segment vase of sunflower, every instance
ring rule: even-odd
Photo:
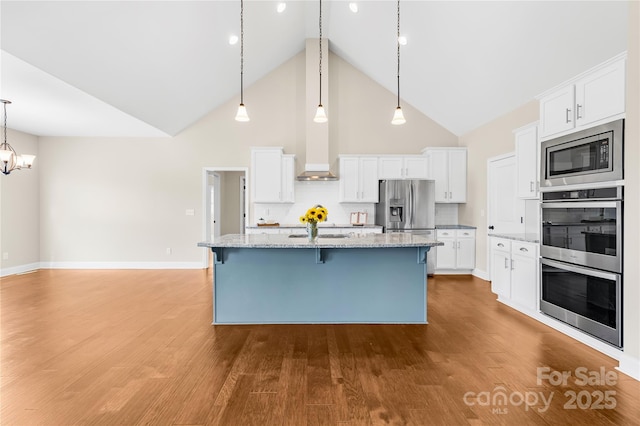
[[[328,210],[319,204],[307,210],[306,214],[300,217],[300,222],[306,224],[307,234],[309,242],[316,242],[318,237],[318,223],[326,221],[328,214]]]

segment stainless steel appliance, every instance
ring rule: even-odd
[[[612,186],[590,189],[543,192],[541,207],[541,279],[540,308],[542,312],[590,334],[617,347],[622,347],[622,326],[621,322],[622,288],[623,186]]]
[[[617,347],[622,347],[622,327],[621,323],[622,299],[622,279],[620,274],[572,265],[542,258],[541,263],[541,295],[540,308],[542,312],[577,328]]]
[[[383,180],[379,182],[379,202],[376,206],[375,217],[375,224],[383,226],[383,232],[404,232],[427,235],[435,238],[435,180]],[[433,274],[435,267],[435,250],[429,250],[427,257],[427,274]]]
[[[612,122],[543,142],[541,146],[541,187],[554,187],[575,184],[599,182],[609,182],[623,179],[624,120],[620,119]]]
[[[542,192],[541,215],[541,246],[540,253],[542,257],[558,260],[588,267],[620,273],[622,269],[622,222],[623,186],[582,190],[571,190],[547,192]]]

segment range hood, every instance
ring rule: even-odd
[[[329,130],[328,123],[317,123],[313,121],[319,100],[320,83],[318,70],[319,56],[319,39],[306,39],[305,55],[306,59],[305,78],[306,93],[305,97],[306,111],[305,117],[306,137],[305,141],[306,153],[304,172],[297,176],[297,181],[334,181],[338,179],[330,170],[329,163]],[[322,46],[322,69],[326,72],[322,72],[322,102],[325,110],[329,111],[328,87],[329,51],[327,39],[322,39]]]

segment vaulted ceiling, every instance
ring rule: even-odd
[[[61,136],[173,136],[216,108],[239,95],[239,44],[229,45],[229,35],[239,33],[240,1],[1,1],[0,6],[2,63],[0,98],[14,102],[8,109],[9,127],[36,135]],[[401,50],[401,91],[403,100],[459,136],[533,99],[535,95],[627,49],[627,1],[507,1],[401,1],[401,31],[409,41]],[[331,50],[392,92],[396,91],[396,1],[358,1],[358,13],[351,12],[348,1],[323,1],[323,36],[329,39]],[[276,12],[277,1],[246,1],[244,7],[245,31],[245,88],[304,49],[305,38],[318,38],[318,1],[287,1],[284,13]]]

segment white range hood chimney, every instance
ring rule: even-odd
[[[307,39],[305,51],[306,59],[306,69],[305,73],[306,81],[306,112],[305,116],[306,136],[305,144],[306,148],[305,171],[296,178],[300,181],[322,181],[337,180],[336,176],[331,173],[329,166],[329,122],[317,123],[313,121],[320,98],[319,63],[319,39]],[[329,120],[332,119],[328,94],[328,84],[329,56],[328,39],[322,38],[322,102]]]

